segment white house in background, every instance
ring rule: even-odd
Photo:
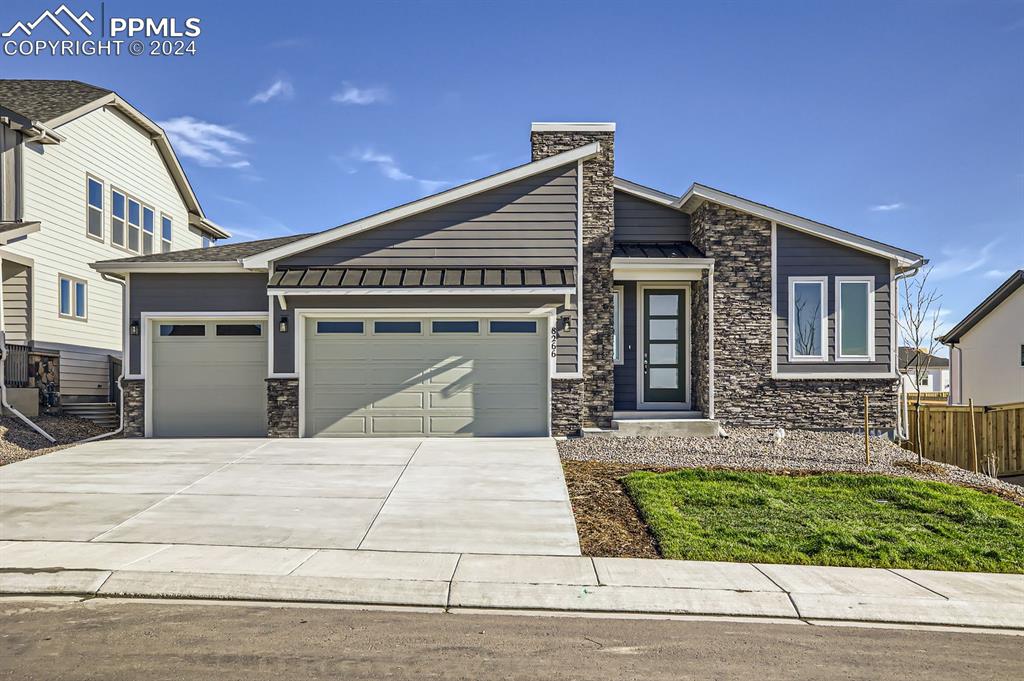
[[[1024,402],[1024,270],[1018,270],[951,330],[938,339],[950,348],[951,380],[951,404],[967,404],[971,398],[977,406]]]
[[[20,346],[20,354],[12,355],[5,373],[9,384],[18,372],[14,360],[26,361],[27,352],[46,352],[59,357],[59,389],[63,403],[106,402],[111,398],[110,359],[122,356],[122,287],[101,277],[89,264],[104,259],[203,247],[229,235],[207,219],[162,129],[112,91],[76,81],[52,80],[0,80],[0,262],[3,266],[0,320],[8,345]]]
[[[929,354],[923,350],[911,347],[901,346],[898,350],[899,371],[902,377],[903,390],[908,393],[925,392],[948,392],[950,388],[950,370],[948,358]],[[916,386],[918,366],[927,368],[920,387]]]

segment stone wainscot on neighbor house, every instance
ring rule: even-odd
[[[615,177],[613,123],[536,123],[531,127],[532,160],[524,165],[319,233],[97,262],[94,269],[127,280],[125,408],[126,432],[134,436],[327,436],[572,435],[588,430],[684,422],[710,433],[734,425],[798,428],[855,428],[863,423],[863,396],[870,396],[872,430],[896,427],[899,380],[896,357],[896,281],[925,263],[920,255],[696,183],[680,197]]]

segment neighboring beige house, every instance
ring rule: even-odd
[[[966,405],[971,398],[977,406],[1024,402],[1024,270],[1018,270],[950,331],[938,340],[950,347],[951,383],[950,403]]]
[[[0,258],[3,280],[0,319],[11,354],[6,371],[7,384],[17,386],[19,381],[41,388],[40,352],[55,357],[62,404],[113,401],[110,362],[122,353],[122,286],[103,278],[88,265],[96,260],[203,247],[230,235],[207,220],[162,129],[112,91],[75,81],[35,80],[0,80]],[[37,364],[25,366],[34,357]]]
[[[919,392],[916,384],[918,375],[918,367],[925,368],[920,387],[920,392],[948,392],[950,388],[950,368],[948,358],[929,354],[925,351],[911,347],[901,346],[898,350],[899,371],[902,376],[903,391],[910,393]]]

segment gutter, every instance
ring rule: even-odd
[[[121,372],[117,379],[117,386],[120,397],[119,424],[115,430],[81,440],[79,443],[85,443],[114,436],[120,434],[124,428],[124,403],[123,380],[125,373],[126,366],[128,339],[123,335],[123,340]],[[122,287],[122,310],[128,311],[127,289],[127,285],[125,281],[118,277],[114,277],[102,271],[101,276],[104,280],[116,283]]]
[[[5,371],[8,352],[6,348],[6,333],[0,330],[0,401],[5,409],[12,413],[18,418],[51,443],[56,444],[56,440],[31,420],[10,404],[8,400],[7,389],[5,378]]]

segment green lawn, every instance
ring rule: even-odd
[[[664,473],[632,472],[622,480],[659,544],[663,557],[677,559],[907,568],[1024,573],[1024,508],[994,496],[954,485],[887,476],[839,474],[790,477],[770,474],[689,469]]]

